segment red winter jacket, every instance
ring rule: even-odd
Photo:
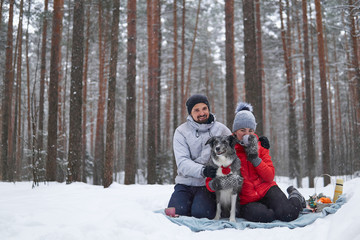
[[[240,204],[243,205],[252,202],[258,201],[264,197],[267,192],[272,186],[276,185],[276,182],[274,181],[275,171],[271,158],[269,154],[269,150],[262,147],[260,142],[258,142],[259,156],[262,160],[260,164],[256,167],[253,166],[251,162],[247,161],[247,157],[243,146],[236,144],[235,147],[236,153],[239,158],[241,162],[241,174],[244,179],[242,189],[239,195],[240,199]],[[208,190],[213,192],[208,184],[211,178],[206,178],[206,186]]]

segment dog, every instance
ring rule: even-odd
[[[216,136],[212,137],[207,141],[205,145],[210,144],[211,150],[211,155],[210,160],[208,164],[213,166],[218,167],[216,176],[213,180],[219,184],[221,184],[223,189],[221,190],[215,191],[216,195],[216,200],[217,206],[216,215],[214,220],[218,220],[222,217],[229,217],[229,222],[236,222],[235,218],[236,212],[236,204],[238,200],[238,193],[240,192],[242,185],[242,179],[240,171],[241,163],[237,156],[234,148],[237,140],[234,136],[230,135],[231,136]]]

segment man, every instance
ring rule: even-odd
[[[208,177],[212,178],[215,177],[217,169],[211,166],[203,166],[210,160],[210,146],[205,144],[210,137],[224,135],[231,135],[231,132],[223,123],[217,122],[215,116],[210,111],[209,102],[206,96],[198,94],[192,96],[187,100],[186,105],[189,115],[186,122],[180,125],[175,131],[173,141],[173,146],[177,167],[177,175],[175,179],[175,184],[174,191],[169,202],[168,207],[175,207],[177,215],[193,216],[199,218],[206,218],[213,219],[216,212],[216,199],[215,194],[208,191],[205,186],[205,178]]]

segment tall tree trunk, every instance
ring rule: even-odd
[[[185,103],[186,99],[185,94],[185,26],[186,6],[186,0],[183,0],[182,11],[182,21],[181,46],[181,88],[180,99],[181,111],[180,118],[181,118],[180,122],[182,122],[186,115],[185,108]]]
[[[125,165],[125,184],[134,184],[137,166],[136,165],[136,147],[135,143],[136,129],[136,6],[136,0],[129,0],[127,7],[128,10],[127,21],[128,41],[127,46],[127,89],[126,112],[126,142]],[[154,129],[153,125],[148,128]],[[149,1],[147,3],[149,6]]]
[[[335,87],[334,85],[335,91],[335,125],[339,127],[339,133],[341,134],[336,133],[336,143],[335,141],[336,146],[341,146],[336,153],[340,155],[340,156],[346,156],[346,151],[346,145],[344,144],[346,140],[345,140],[347,135],[344,130],[345,128],[342,123],[341,108],[340,91],[339,72],[338,67],[339,66],[335,65],[335,74],[334,81]],[[338,62],[337,53],[337,44],[336,37],[337,37],[334,33],[333,38],[334,58],[334,62]],[[344,164],[340,164],[340,160],[342,163],[344,159],[338,160],[336,161],[335,166],[339,166],[340,165],[340,169],[339,173],[340,175],[344,175],[346,174],[344,170]],[[346,160],[348,159],[345,157],[345,161]]]
[[[114,141],[115,119],[115,108],[116,78],[117,63],[118,53],[118,44],[119,26],[120,4],[120,0],[115,0],[114,2],[113,9],[111,35],[111,49],[110,66],[110,70],[108,86],[107,116],[106,133],[106,145],[105,160],[104,175],[104,179],[103,183],[105,188],[109,187],[113,181],[114,155]]]
[[[22,79],[21,75],[22,65],[22,49],[23,27],[23,0],[21,0],[20,3],[19,25],[18,26],[18,41],[19,50],[18,48],[17,67],[16,79],[17,85],[16,89],[17,95],[17,119],[18,117],[17,126],[17,133],[16,144],[17,142],[16,150],[16,154],[14,172],[13,180],[20,181],[21,179],[22,169],[22,165],[21,156],[23,151],[21,149],[21,145],[22,139],[21,135],[22,117],[21,111],[22,105],[22,101],[21,97],[22,93]],[[16,125],[16,120],[15,123]]]
[[[4,0],[1,0],[0,3],[0,29],[2,25],[2,13]]]
[[[189,63],[189,68],[187,76],[187,80],[185,90],[185,99],[189,97],[190,93],[190,90],[189,90],[191,83],[191,74],[193,57],[194,53],[195,45],[196,41],[198,24],[199,18],[200,8],[201,4],[201,0],[199,0],[198,5],[196,19],[194,33],[192,44],[191,53]]]
[[[8,143],[9,137],[9,127],[11,116],[11,109],[12,103],[11,99],[13,84],[13,67],[12,63],[13,45],[13,14],[14,0],[10,0],[9,10],[8,25],[7,35],[6,54],[5,64],[4,89],[3,97],[2,102],[2,129],[1,154],[2,172],[1,170],[2,176],[1,180],[8,180],[8,151],[9,141]]]
[[[46,64],[46,55],[47,47],[46,49],[47,39],[47,29],[48,21],[47,23],[48,9],[48,0],[45,0],[44,3],[43,22],[42,37],[41,49],[40,80],[40,85],[39,112],[38,135],[37,140],[38,138],[38,143],[37,147],[39,156],[39,162],[43,162],[41,151],[43,150],[44,126],[44,98],[45,86]]]
[[[353,72],[348,69],[347,72],[347,79],[350,79],[347,81],[347,85],[348,91],[351,93],[346,96],[347,103],[346,111],[349,117],[349,119],[346,133],[354,132],[354,124],[355,124],[352,105],[350,99],[353,98],[353,92],[354,94],[353,88],[354,88],[350,80],[351,79],[353,79]],[[346,137],[345,140],[345,145],[347,160],[352,161],[353,157],[353,143],[352,139],[350,139]],[[351,64],[350,53],[348,41],[348,36],[347,31],[345,31],[344,34],[344,39],[347,39],[345,42],[344,47],[346,59],[346,69]],[[346,164],[346,174],[352,174],[353,172],[349,170],[352,169],[352,168],[351,164]],[[344,13],[343,11],[341,15],[342,23],[344,26],[346,25],[345,20]]]
[[[148,184],[152,184],[156,183],[156,136],[157,112],[156,99],[157,81],[156,79],[157,75],[157,61],[158,53],[156,52],[158,44],[158,35],[154,30],[155,19],[157,18],[156,13],[156,2],[148,0],[147,3],[147,13],[148,47],[148,137],[147,135],[148,149],[147,178]]]
[[[296,178],[298,186],[301,187],[300,161],[298,149],[298,137],[296,117],[295,110],[295,92],[294,87],[292,66],[291,53],[292,49],[291,44],[291,36],[289,14],[289,10],[287,13],[287,34],[284,27],[283,18],[283,8],[282,1],[280,0],[280,10],[281,32],[282,40],[284,55],[284,59],[286,72],[286,76],[288,89],[289,105],[289,109],[288,126],[289,130],[288,139],[289,163],[289,172],[290,178]],[[289,8],[287,0],[287,8]]]
[[[351,48],[352,56],[352,68],[354,72],[355,80],[354,85],[357,90],[354,95],[355,96],[354,103],[354,109],[356,109],[356,122],[359,123],[360,121],[360,69],[359,65],[358,46],[358,38],[355,21],[354,8],[353,1],[349,0],[349,13],[351,28],[351,36],[352,50]],[[355,147],[354,152],[355,150],[355,156],[359,156],[360,153],[360,128],[359,124],[355,124],[355,129],[357,133],[355,135],[354,133],[355,139]],[[358,157],[358,161],[354,161],[355,165],[353,170],[355,171],[360,169],[360,162],[359,157]]]
[[[173,26],[174,39],[173,60],[174,71],[173,94],[173,130],[174,128],[175,130],[178,125],[178,109],[179,105],[178,100],[178,58],[177,50],[178,46],[178,38],[177,29],[178,31],[177,22],[177,0],[174,0],[173,5],[173,17],[174,21]],[[172,161],[173,167],[172,177],[172,182],[174,182],[177,170],[175,159],[174,155],[172,158],[173,162]]]
[[[225,20],[226,38],[225,45],[226,67],[226,124],[228,127],[232,126],[236,101],[234,93],[234,86],[236,86],[235,71],[235,58],[234,51],[235,53],[234,40],[234,0],[225,0]]]
[[[141,136],[143,140],[147,139],[146,138],[147,129],[146,128],[146,121],[145,123],[147,109],[146,108],[146,99],[145,95],[146,91],[146,79],[145,74],[142,74],[142,94],[141,98],[142,114],[142,120],[143,118],[142,125],[142,134]],[[146,156],[146,146],[147,148],[146,141],[143,141],[142,142],[142,150],[141,148],[142,155],[141,153],[143,160]]]
[[[11,105],[10,116],[11,116],[9,125],[8,136],[8,181],[14,181],[15,165],[15,154],[17,151],[16,147],[17,137],[17,127],[18,111],[17,111],[19,104],[18,105],[19,81],[18,76],[13,73],[12,81],[15,88],[15,92],[15,93],[11,92],[11,96],[10,96],[12,104]],[[17,29],[17,33],[16,42],[13,55],[14,55],[13,64],[13,72],[17,71],[18,55],[18,50],[22,47],[19,47],[19,43],[22,37],[22,12],[19,16],[19,24]],[[14,89],[11,89],[12,92]],[[16,80],[15,78],[16,75]]]
[[[104,165],[104,154],[105,150],[104,141],[104,125],[105,103],[105,95],[106,81],[104,76],[105,62],[105,44],[103,38],[103,32],[107,32],[103,30],[103,19],[102,19],[105,14],[103,14],[103,9],[101,0],[98,2],[99,6],[98,24],[99,26],[99,92],[97,112],[96,122],[95,145],[94,171],[94,185],[102,185]]]
[[[324,42],[322,21],[321,6],[320,0],[315,0],[316,16],[317,33],[318,48],[319,66],[320,76],[321,98],[321,118],[322,134],[321,132],[322,140],[322,164],[323,168],[322,168],[324,175],[325,173],[330,174],[330,156],[329,127],[328,104],[327,87],[326,68],[325,61]],[[324,177],[324,184],[325,186],[329,184],[331,180],[327,177]]]
[[[313,115],[312,124],[314,127],[315,128],[315,84],[315,67],[314,60],[315,52],[314,41],[314,37],[316,34],[314,28],[312,28],[314,27],[310,28],[310,56],[311,76],[311,88],[312,106],[312,111]],[[313,22],[312,15],[312,11],[311,2],[310,0],[308,4],[309,10],[309,22],[311,23]],[[315,152],[317,152],[316,149],[316,144],[315,147]]]
[[[255,18],[255,11],[254,0],[243,0],[243,14],[244,36],[244,44],[245,66],[245,97],[246,101],[250,103],[254,108],[254,113],[257,123],[256,132],[261,135],[263,134],[263,118],[262,113],[263,109],[262,102],[262,83],[258,76],[257,63],[256,49]]]
[[[292,162],[297,183],[297,187],[302,187],[302,165],[299,150],[298,126],[296,115],[296,82],[293,76],[292,61],[293,44],[292,43],[292,27],[293,25],[290,19],[291,12],[289,2],[289,0],[286,0],[287,12],[287,34],[288,44],[287,42],[288,48],[288,58],[290,71],[291,75],[290,80],[291,78],[291,85],[289,85],[289,95],[290,102],[289,117],[289,146],[290,162]]]
[[[35,92],[34,90],[33,92],[33,96],[31,96],[30,87],[30,70],[29,49],[29,34],[30,16],[31,4],[31,0],[28,1],[27,19],[26,40],[26,68],[27,96],[27,129],[28,139],[27,148],[32,151],[32,155],[30,158],[29,154],[26,159],[27,159],[28,169],[25,173],[27,181],[28,180],[30,180],[31,173],[30,170],[31,170],[30,166],[34,167],[34,165],[31,165],[33,158],[35,158],[36,139],[37,139],[36,133],[36,128],[34,132],[33,128],[32,130],[32,126],[36,126],[36,116],[33,120],[31,117],[32,109],[31,101],[34,100]],[[44,168],[44,163],[43,166]]]
[[[156,119],[156,156],[159,156],[160,152],[161,140],[161,117],[160,119],[161,111],[161,46],[162,42],[161,21],[161,2],[160,0],[156,0],[155,3],[156,11],[155,15],[156,17],[154,20],[154,32],[157,36],[157,41],[156,39],[157,44],[156,49],[157,56],[156,61],[156,80],[157,84],[156,97],[156,112],[157,110]],[[161,162],[156,165],[161,167]],[[159,160],[159,158],[156,159]]]
[[[51,55],[50,66],[50,73],[49,96],[49,103],[48,126],[48,136],[47,153],[46,176],[47,181],[56,181],[57,149],[57,144],[58,112],[58,85],[60,72],[61,60],[60,58],[61,54],[61,46],[62,26],[63,10],[64,0],[59,0],[54,2],[53,22],[52,27]]]
[[[172,105],[171,97],[173,89],[173,82],[170,80],[169,80],[167,85],[168,85],[168,91],[166,95],[166,102],[164,108],[165,108],[164,125],[165,125],[164,130],[163,138],[164,140],[162,144],[163,144],[163,149],[161,150],[165,153],[169,152],[169,149],[171,149],[171,141],[170,137],[171,133],[171,103]],[[163,163],[164,165],[161,167],[165,167],[165,161],[168,160],[164,158]],[[171,76],[168,78],[171,79]],[[171,75],[171,73],[168,74]]]
[[[257,68],[259,81],[261,82],[262,88],[262,113],[263,119],[262,124],[263,130],[263,134],[265,134],[266,126],[266,90],[265,75],[263,59],[262,42],[262,34],[261,21],[260,0],[256,0],[255,4],[256,26],[256,44]]]
[[[86,177],[86,161],[87,163],[86,154],[87,138],[86,134],[87,126],[86,128],[87,118],[87,86],[88,64],[89,53],[90,37],[90,20],[91,4],[91,0],[86,11],[86,16],[87,20],[86,25],[85,51],[84,63],[83,82],[83,90],[82,94],[83,98],[82,103],[82,112],[83,116],[82,117],[82,158],[82,182],[86,183],[87,182]]]
[[[59,91],[58,95],[59,99],[58,116],[58,134],[59,138],[58,143],[58,154],[57,158],[60,160],[59,164],[61,166],[57,172],[58,174],[58,181],[64,181],[67,176],[67,168],[65,166],[67,159],[68,140],[67,129],[68,125],[66,120],[67,120],[66,114],[67,110],[66,106],[68,102],[67,100],[68,90],[67,86],[68,82],[68,75],[69,67],[70,60],[69,60],[71,44],[70,39],[71,41],[70,32],[70,24],[72,20],[72,10],[70,6],[72,1],[71,0],[67,0],[67,7],[63,9],[68,13],[63,15],[68,17],[65,19],[66,25],[66,37],[63,39],[66,39],[65,48],[67,49],[65,50],[64,67],[65,71],[61,70],[61,76],[59,80]],[[59,69],[63,69],[62,67]]]
[[[306,157],[307,174],[309,178],[309,187],[314,187],[315,170],[316,154],[315,149],[314,132],[314,128],[312,118],[313,118],[312,114],[312,104],[311,84],[310,65],[309,44],[308,29],[307,6],[307,0],[302,0],[302,9],[303,31],[304,52],[305,74],[305,95],[306,93],[305,102],[305,110],[306,120],[304,130],[305,128],[306,144],[307,148]]]
[[[70,100],[70,108],[69,117],[70,121],[69,130],[69,142],[68,165],[68,169],[67,184],[76,181],[81,181],[81,177],[82,149],[81,139],[82,133],[82,84],[83,75],[84,39],[84,0],[75,0],[74,4],[73,25],[73,32],[72,55],[71,79]]]

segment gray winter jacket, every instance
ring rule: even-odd
[[[189,115],[186,122],[180,125],[175,131],[173,141],[173,146],[177,167],[177,172],[178,174],[175,179],[175,184],[182,184],[192,186],[205,186],[205,177],[201,174],[205,163],[207,163],[210,158],[210,145],[204,145],[211,136],[230,135],[231,131],[223,124],[216,121],[215,115],[213,123],[206,124],[200,124],[194,121],[192,117]]]

